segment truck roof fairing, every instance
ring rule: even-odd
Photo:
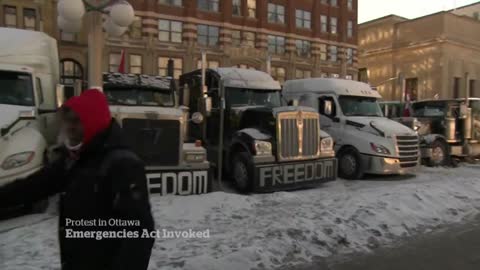
[[[103,77],[104,87],[132,88],[133,87],[141,89],[153,89],[170,90],[173,82],[173,78],[169,77],[156,76],[140,74],[133,74],[111,73],[103,73]]]
[[[459,98],[455,99],[429,99],[418,101],[413,102],[415,103],[421,103],[444,102],[460,102],[465,101],[465,98]],[[480,101],[480,98],[476,98],[470,97],[472,98],[468,98],[469,101]]]
[[[56,78],[59,76],[59,63],[57,51],[57,43],[55,39],[42,32],[24,30],[7,28],[0,28],[0,62],[3,64],[7,64],[32,67],[36,68],[40,73],[51,74]]]
[[[313,78],[307,79],[293,80],[287,81],[284,86],[284,91],[286,95],[292,95],[299,92],[306,93],[324,94],[331,93],[335,94],[339,96],[343,95],[352,96],[357,96],[377,98],[380,99],[381,95],[376,91],[371,88],[371,86],[365,83],[351,80],[331,78]]]
[[[281,91],[281,86],[279,82],[274,80],[270,75],[264,72],[256,70],[236,68],[216,68],[212,69],[207,69],[206,73],[214,73],[214,75],[219,77],[223,82],[224,87],[252,89],[257,90]],[[181,77],[192,75],[201,75],[201,70],[197,70],[190,73],[184,75]]]

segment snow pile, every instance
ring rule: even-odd
[[[456,169],[439,168],[435,169],[423,168],[416,178],[386,181],[376,178],[372,181],[335,181],[316,189],[245,196],[220,192],[200,196],[180,197],[151,197],[157,229],[210,231],[210,238],[181,238],[157,239],[154,248],[150,265],[151,270],[194,269],[220,270],[273,269],[280,266],[292,266],[309,262],[319,257],[325,257],[341,253],[369,251],[381,245],[392,243],[396,240],[431,230],[440,225],[455,223],[467,220],[480,213],[480,166],[466,166]],[[50,269],[58,267],[58,254],[56,240],[56,222],[53,218],[39,223],[0,233],[0,269]]]

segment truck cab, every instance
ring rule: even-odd
[[[211,191],[211,178],[209,172],[209,163],[206,158],[206,150],[201,146],[200,141],[190,141],[186,136],[187,124],[199,121],[188,119],[188,108],[178,106],[175,83],[171,77],[165,77],[135,74],[103,73],[103,90],[109,102],[112,115],[122,127],[126,136],[126,140],[137,155],[145,161],[150,192],[162,195],[185,195],[202,194]]]
[[[233,179],[238,190],[242,192],[263,192],[292,189],[313,186],[336,179],[336,162],[333,151],[333,139],[320,129],[318,112],[310,108],[283,106],[280,84],[269,75],[261,71],[232,68],[206,69],[204,77],[200,69],[180,77],[180,100],[194,111],[201,111],[207,116],[204,125],[190,128],[190,136],[205,141],[209,159],[217,169],[219,178],[223,175]],[[206,86],[201,86],[204,79]]]
[[[386,175],[391,174],[404,174],[413,172],[419,165],[419,144],[417,134],[411,129],[387,118],[383,115],[378,102],[382,97],[367,84],[350,80],[319,78],[286,81],[284,88],[284,95],[287,100],[297,102],[301,105],[314,108],[320,112],[321,127],[335,139],[335,150],[339,163],[339,175],[346,179],[358,179],[363,177],[365,173]]]
[[[0,28],[0,163],[0,186],[28,176],[39,170],[47,163],[49,150],[57,142],[58,130],[57,122],[55,118],[55,112],[62,101],[62,88],[58,85],[59,79],[59,66],[57,45],[56,40],[43,33],[16,29]]]
[[[467,99],[431,100],[418,101],[412,104],[413,118],[401,119],[401,122],[408,126],[417,125],[418,132],[421,140],[422,158],[426,160],[428,164],[435,166],[448,164],[451,156],[458,157],[476,157],[480,156],[480,98],[469,98]]]

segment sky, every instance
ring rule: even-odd
[[[387,15],[394,14],[411,19],[445,10],[448,10],[480,1],[478,0],[358,0],[359,4],[359,23],[361,23],[382,17]]]

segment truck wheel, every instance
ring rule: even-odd
[[[250,191],[252,186],[253,174],[253,166],[251,160],[249,156],[246,152],[240,152],[235,155],[233,159],[232,165],[233,173],[233,177],[236,187],[239,192],[245,193]]]
[[[448,151],[448,147],[446,143],[440,140],[435,140],[432,144],[431,146],[432,150],[432,154],[431,158],[429,158],[428,162],[428,166],[434,167],[439,166],[444,166],[448,165],[449,155]]]
[[[338,158],[339,166],[338,165],[339,173],[339,177],[350,180],[361,179],[364,173],[361,163],[361,158],[359,152],[354,148],[348,148],[343,150],[338,154]]]

